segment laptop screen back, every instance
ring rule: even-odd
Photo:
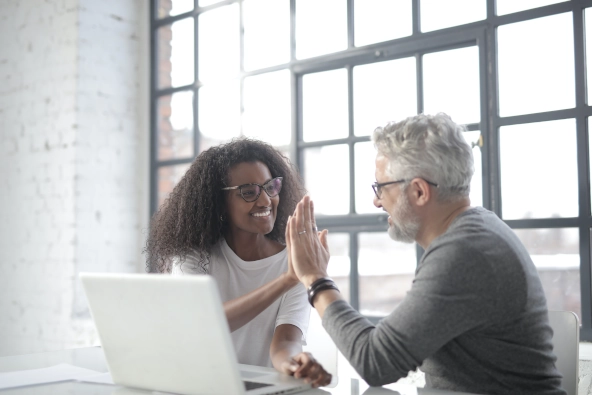
[[[154,274],[102,274],[80,273],[81,278],[113,381],[122,385],[148,389],[182,393],[237,394],[244,393],[244,386],[241,380],[237,362],[215,280],[208,276],[197,276],[176,277]]]

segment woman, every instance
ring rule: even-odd
[[[239,363],[274,367],[279,371],[301,377],[315,386],[328,385],[332,377],[307,353],[302,353],[302,342],[307,329],[310,311],[305,290],[289,267],[285,244],[285,232],[287,220],[304,194],[304,189],[297,173],[289,162],[278,150],[260,141],[243,138],[211,148],[199,155],[153,219],[147,244],[147,262],[150,269],[173,274],[208,274],[216,277]]]

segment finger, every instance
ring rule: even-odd
[[[289,236],[290,244],[296,243],[296,239],[298,236],[297,232],[296,223],[297,222],[295,216],[291,216],[288,222],[287,229],[288,234],[289,232]]]
[[[320,372],[316,364],[312,364],[314,365],[307,371],[305,376],[303,376],[306,383],[314,383],[314,382],[319,380],[319,376],[321,372]]]
[[[309,214],[311,222],[311,227],[314,232],[318,232],[318,229],[316,225],[316,219],[314,215],[314,204],[312,200],[312,198],[310,201]]]
[[[294,376],[298,378],[308,377],[309,370],[312,366],[315,361],[309,353],[304,352],[299,354],[294,358],[300,365],[298,369],[294,372]]]
[[[291,249],[290,230],[290,224],[291,216],[289,216],[288,219],[286,226],[285,235],[286,246],[288,259],[290,265],[291,259]]]
[[[290,374],[288,375],[293,375],[296,370],[298,369],[299,365],[296,361],[292,360],[288,361],[284,361],[281,366],[283,373]]]
[[[310,196],[305,196],[303,200],[304,205],[303,206],[303,213],[304,223],[305,229],[308,229],[312,231],[314,219],[313,218],[315,217],[311,217],[311,212],[310,205],[311,203]]]
[[[293,373],[294,377],[299,378],[301,377],[300,372],[299,373],[300,368],[304,362],[303,359],[303,353],[299,353],[301,354],[298,354],[292,358],[299,366],[297,368]]]
[[[310,200],[310,202],[308,212],[310,220],[311,228],[311,229],[316,230],[316,220],[314,214],[314,205],[312,200]]]
[[[292,229],[296,235],[300,236],[302,235],[298,233],[302,231],[303,229],[305,231],[303,221],[304,223],[303,216],[303,198],[297,205],[294,212],[292,219],[295,223],[295,227],[292,228]]]
[[[329,252],[328,239],[328,230],[326,229],[322,230],[324,231],[319,232],[319,239],[321,243],[327,252]]]
[[[317,379],[313,381],[312,386],[316,388],[321,386],[325,386],[330,384],[332,379],[332,375],[328,373],[323,370],[322,374],[319,375]]]
[[[322,370],[322,368],[319,364],[315,362],[316,363],[312,363],[310,368],[308,369],[307,373],[307,377],[308,377],[312,380],[314,380],[318,378],[319,374],[321,374]]]
[[[308,373],[308,377],[313,385],[314,388],[314,386],[318,387],[321,383],[325,381],[325,377],[326,373],[322,367],[317,361],[309,370]]]

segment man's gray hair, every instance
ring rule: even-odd
[[[443,113],[433,115],[420,114],[398,122],[392,122],[383,127],[378,127],[374,132],[372,138],[378,153],[389,159],[389,167],[386,171],[395,179],[410,180],[417,177],[438,184],[438,201],[449,201],[468,196],[470,191],[470,183],[474,170],[473,156],[471,148],[464,138],[462,133],[467,129],[453,122],[449,116]]]

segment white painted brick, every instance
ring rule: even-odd
[[[139,149],[147,150],[147,88],[140,88],[147,83],[147,3],[143,0],[121,1],[61,0],[1,0],[0,5],[0,161],[0,314],[8,319],[0,320],[0,356],[96,344],[96,336],[76,275],[81,268],[103,271],[137,271],[143,268],[140,252],[143,245],[139,229],[147,220],[147,158]],[[85,251],[99,251],[93,255]]]

